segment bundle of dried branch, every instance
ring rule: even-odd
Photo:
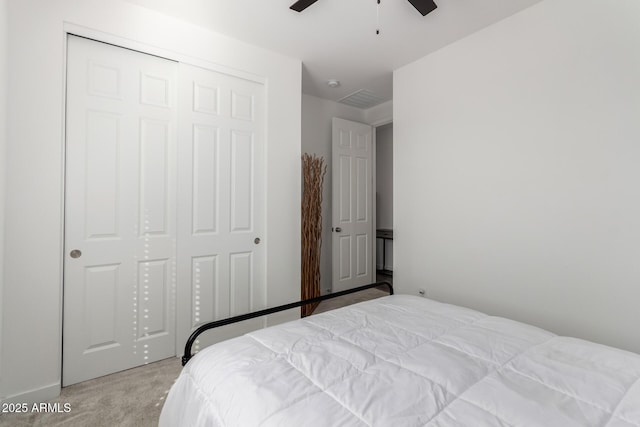
[[[320,256],[322,240],[322,192],[324,177],[326,173],[326,166],[323,158],[305,153],[302,157],[303,187],[302,202],[302,282],[301,299],[306,299],[320,296]],[[302,317],[310,315],[318,304],[309,304],[300,308]]]

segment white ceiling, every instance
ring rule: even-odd
[[[164,13],[220,33],[303,60],[303,93],[336,101],[358,90],[367,89],[385,101],[392,99],[392,71],[425,55],[509,16],[542,0],[435,0],[439,8],[424,17],[406,0],[381,0],[378,25],[376,0],[319,0],[301,13],[288,9],[295,0],[125,0]],[[328,79],[338,79],[342,85],[337,88],[329,88],[326,83]],[[380,35],[376,35],[376,28],[380,28]]]

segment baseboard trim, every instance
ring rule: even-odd
[[[6,397],[1,398],[2,403],[25,403],[29,404],[45,402],[60,396],[61,386],[60,381],[52,384]]]

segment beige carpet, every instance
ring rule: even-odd
[[[65,403],[70,404],[70,413],[48,413],[4,414],[0,415],[0,426],[22,427],[33,426],[69,426],[78,427],[119,426],[136,427],[157,426],[160,413],[166,394],[181,370],[179,358],[172,358],[63,388],[60,396],[51,402],[59,402],[62,409]]]
[[[161,409],[169,389],[179,374],[182,367],[178,358],[172,358],[70,386],[62,389],[61,395],[49,403],[59,403],[62,409],[66,403],[70,405],[70,413],[46,413],[0,414],[0,426],[5,427],[58,426],[81,427],[138,427],[157,426]],[[314,314],[387,295],[387,291],[375,288],[325,301],[315,309]]]

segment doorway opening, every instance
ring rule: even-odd
[[[376,163],[375,167],[376,183],[375,193],[376,213],[376,280],[392,281],[393,273],[393,123],[388,123],[375,128],[376,154]]]

